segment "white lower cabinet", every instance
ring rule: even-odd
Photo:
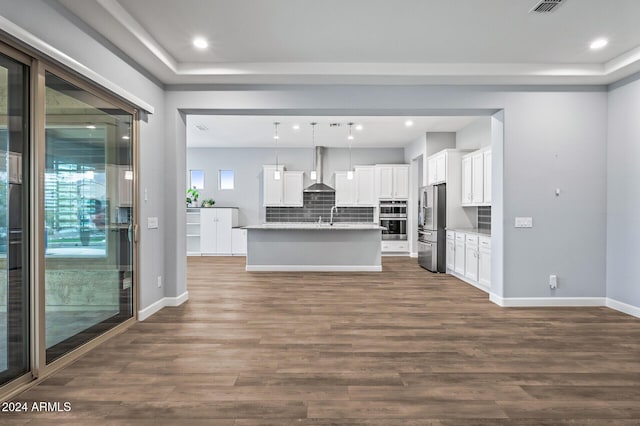
[[[465,234],[457,232],[455,234],[455,250],[454,259],[455,257],[454,266],[454,270],[456,273],[464,275],[465,269]]]
[[[383,240],[381,244],[381,251],[384,252],[395,252],[393,253],[408,252],[409,250],[409,245],[408,241],[403,241]]]
[[[232,228],[232,248],[231,250],[233,255],[246,255],[247,251],[247,230],[240,228]]]
[[[478,282],[483,285],[490,286],[491,280],[491,239],[488,237],[480,237],[479,242],[479,265]]]
[[[465,241],[465,276],[471,280],[478,281],[478,236],[476,235],[467,234]]]
[[[232,228],[237,225],[238,210],[233,208],[202,208],[200,211],[200,250],[203,255],[232,255]]]
[[[481,236],[476,233],[470,233],[447,231],[446,252],[446,257],[447,271],[469,283],[486,291],[490,288],[491,282],[491,237],[487,236]]]

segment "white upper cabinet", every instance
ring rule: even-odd
[[[275,176],[276,166],[263,166],[263,206],[282,206],[283,202],[283,191],[284,187],[283,182],[284,166],[278,166],[278,170],[280,171],[280,179],[276,181]]]
[[[491,150],[484,151],[483,165],[484,163],[484,175],[483,179],[484,191],[483,189],[484,197],[484,204],[491,204],[492,200],[492,154]]]
[[[335,202],[337,206],[351,206],[355,205],[356,200],[355,191],[355,179],[349,180],[347,177],[347,171],[340,171],[335,173],[335,188],[336,192],[335,197]]]
[[[298,207],[303,206],[303,196],[304,172],[300,171],[285,171],[283,166],[277,166],[280,173],[280,179],[275,179],[276,166],[266,165],[263,168],[263,204],[265,207],[272,206],[279,206]]]
[[[482,149],[466,155],[462,158],[462,179],[461,202],[463,206],[487,206],[491,204],[491,149]]]
[[[461,166],[462,172],[462,178],[461,182],[462,188],[461,192],[462,198],[461,203],[464,205],[470,205],[472,201],[472,161],[471,157],[467,156],[462,158]]]
[[[472,155],[472,203],[477,204],[483,203],[483,192],[484,184],[483,180],[484,176],[483,168],[484,158],[482,152]]]
[[[445,183],[447,179],[447,151],[443,152],[440,152],[430,157],[427,162],[427,184],[430,185]]]
[[[355,204],[359,206],[374,206],[378,203],[375,194],[375,166],[355,166]]]
[[[409,165],[378,165],[375,167],[376,183],[377,191],[378,195],[378,199],[407,199],[409,192]]]
[[[283,205],[293,207],[303,207],[304,172],[300,171],[285,171],[283,175]]]

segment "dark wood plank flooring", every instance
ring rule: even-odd
[[[413,258],[384,258],[383,273],[245,273],[244,258],[189,258],[189,302],[177,308],[167,308],[106,343],[37,386],[19,396],[15,401],[70,401],[71,413],[0,414],[0,423],[62,421],[67,424],[365,425],[494,425],[511,424],[640,425],[640,320],[605,308],[501,308],[489,302],[484,293],[452,277],[431,274],[419,268]]]

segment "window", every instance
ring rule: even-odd
[[[202,170],[190,170],[190,185],[189,187],[193,189],[204,189],[204,171]]]
[[[234,190],[234,174],[233,170],[219,170],[219,190]]]

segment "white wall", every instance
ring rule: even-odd
[[[410,246],[410,253],[417,256],[417,225],[418,193],[420,187],[426,185],[426,132],[404,148],[404,159],[405,163],[410,164],[410,196],[407,207],[408,211],[407,217],[408,223],[407,227],[408,239]]]
[[[608,165],[607,188],[607,254],[606,258],[607,282],[607,296],[617,301],[634,306],[640,311],[640,278],[637,267],[640,256],[640,107],[640,79],[612,90],[609,94],[608,127],[608,142],[607,159]]]
[[[239,223],[244,226],[265,223],[265,210],[263,206],[262,179],[262,166],[275,163],[274,149],[268,148],[188,148],[187,153],[187,170],[198,169],[205,171],[205,189],[200,191],[200,199],[213,198],[218,206],[239,207]],[[403,148],[379,149],[352,149],[352,165],[360,165],[404,163]],[[305,187],[313,183],[307,178],[312,164],[312,148],[280,148],[279,153],[279,163],[285,166],[286,170],[305,171]],[[343,148],[326,148],[324,152],[323,173],[324,183],[334,186],[334,172],[348,170],[348,150]],[[222,169],[234,170],[235,190],[218,190],[218,171]]]
[[[491,145],[491,117],[480,117],[480,118],[466,126],[462,129],[456,132],[456,148],[461,149],[475,150]]]
[[[140,170],[139,179],[141,191],[147,188],[147,201],[141,202],[139,212],[141,223],[146,223],[146,216],[159,216],[160,229],[150,230],[141,225],[139,277],[139,307],[144,308],[164,297],[164,288],[157,288],[157,276],[164,276],[165,252],[164,242],[165,236],[164,194],[165,190],[162,183],[164,176],[164,135],[163,131],[164,115],[163,111],[164,97],[163,90],[82,31],[44,0],[0,0],[0,8],[3,16],[76,60],[154,107],[155,113],[149,116],[147,122],[140,123]]]
[[[607,93],[603,87],[570,89],[528,88],[522,91],[501,87],[400,86],[307,86],[288,89],[283,87],[245,90],[167,91],[165,108],[173,114],[178,110],[236,113],[246,111],[276,115],[288,110],[307,115],[345,113],[356,115],[373,114],[460,114],[460,110],[485,110],[488,115],[504,108],[504,174],[500,189],[504,192],[504,239],[504,297],[602,297],[605,293],[605,239]],[[173,198],[173,211],[169,213],[169,226],[176,232],[166,242],[177,249],[169,263],[174,264],[175,282],[184,282],[184,216],[185,163],[184,132],[176,120],[167,120],[166,134],[175,139],[169,151],[167,176],[178,177],[175,188],[168,187],[168,199]],[[515,229],[512,225],[515,216],[533,216],[534,229]],[[560,287],[553,293],[548,286],[548,274],[558,274]],[[563,191],[559,198],[553,194],[557,186]]]

